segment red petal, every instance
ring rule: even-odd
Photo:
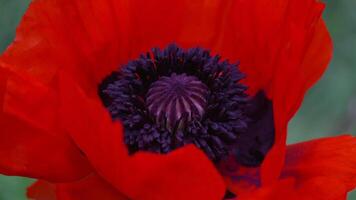
[[[331,57],[331,42],[329,34],[320,16],[325,5],[315,0],[293,0],[283,1],[279,0],[267,1],[263,0],[247,1],[231,1],[227,2],[215,1],[209,1],[194,3],[183,1],[161,1],[157,0],[147,5],[134,1],[130,2],[135,9],[129,13],[132,20],[130,24],[130,34],[134,39],[131,44],[137,53],[156,45],[163,46],[172,41],[187,47],[198,45],[208,48],[234,61],[240,60],[242,69],[247,75],[246,83],[250,88],[249,92],[253,93],[263,88],[275,103],[276,137],[275,146],[267,157],[262,169],[262,175],[264,182],[269,182],[277,178],[283,164],[287,123],[297,110],[307,89],[322,75]]]
[[[239,60],[243,71],[248,74],[246,82],[252,94],[262,88],[268,92],[268,96],[272,96],[272,82],[277,71],[281,68],[286,72],[287,80],[293,76],[296,68],[300,68],[297,79],[304,85],[310,86],[321,75],[330,59],[331,53],[331,42],[327,31],[320,16],[325,5],[315,0],[274,0],[268,1],[264,0],[244,1],[243,0],[223,2],[217,0],[190,2],[192,1],[168,1],[157,0],[148,5],[133,1],[134,9],[130,14],[132,18],[136,19],[132,24],[134,43],[139,52],[156,45],[163,46],[172,41],[187,47],[199,45],[210,49],[228,59],[235,61]],[[292,59],[292,66],[285,66],[282,59]],[[294,55],[286,54],[285,51],[293,51]],[[163,20],[161,16],[166,16]],[[158,27],[153,29],[149,27]],[[152,23],[144,23],[148,21]]]
[[[30,7],[18,28],[16,40],[2,57],[3,60],[17,68],[28,72],[42,80],[51,80],[59,67],[74,73],[77,80],[97,83],[105,75],[119,64],[125,63],[128,59],[155,46],[164,46],[172,42],[176,42],[185,46],[204,46],[234,61],[240,60],[243,69],[248,75],[247,82],[253,92],[263,87],[272,97],[272,80],[277,72],[284,75],[286,83],[293,77],[293,87],[297,87],[297,93],[304,91],[298,87],[308,87],[321,75],[330,58],[331,46],[330,38],[320,17],[324,4],[314,0],[293,0],[283,1],[279,0],[267,1],[263,0],[222,2],[217,0],[203,1],[174,0],[170,1],[156,0],[145,3],[136,0],[132,1],[114,1],[110,0],[96,1],[88,1],[68,0],[52,1],[36,0]],[[86,87],[95,87],[92,83]]]
[[[0,59],[18,70],[24,71],[49,84],[55,78],[59,68],[73,74],[84,89],[94,95],[97,83],[112,70],[122,64],[126,63],[131,57],[137,57],[139,53],[145,52],[153,47],[165,46],[169,43],[175,42],[184,46],[202,46],[214,49],[215,44],[221,35],[221,30],[225,29],[223,21],[230,16],[226,14],[231,12],[231,2],[227,3],[216,0],[207,1],[203,0],[192,2],[188,0],[175,0],[169,1],[153,0],[148,3],[136,0],[132,1],[123,0],[117,1],[110,0],[94,1],[66,0],[53,1],[35,0],[30,6],[18,28],[15,41]]]
[[[124,196],[120,193],[111,185],[103,180],[103,179],[96,175],[91,175],[77,182],[60,184],[57,184],[56,190],[57,192],[57,199],[60,200],[96,200],[100,199],[107,200],[128,200],[128,198]]]
[[[212,163],[208,159],[203,152],[192,146],[185,147],[166,155],[162,155],[147,153],[138,153],[133,156],[129,156],[123,141],[122,128],[119,123],[113,124],[108,113],[98,101],[89,100],[70,78],[63,76],[61,82],[63,109],[62,108],[64,125],[75,141],[85,153],[95,168],[97,169],[98,173],[126,195],[133,199],[221,199],[225,192],[225,187],[222,179]]]
[[[119,61],[123,57],[127,58],[126,48],[125,45],[128,39],[125,35],[125,22],[121,24],[123,13],[127,11],[119,5],[125,3],[116,1],[113,7],[114,1],[109,0],[95,1],[64,0],[56,1],[36,0],[31,3],[17,30],[16,38],[14,42],[1,57],[1,60],[12,66],[14,69],[28,73],[45,83],[50,84],[56,76],[59,69],[64,69],[75,75],[76,79],[86,91],[91,92],[92,95],[96,95],[96,84],[107,74],[118,65]],[[120,13],[120,17],[116,17],[116,13]]]
[[[273,101],[274,107],[276,135],[275,145],[267,156],[265,162],[262,167],[262,179],[266,183],[277,178],[281,169],[285,152],[285,146],[287,126],[288,122],[298,109],[303,99],[305,92],[311,87],[324,71],[331,58],[331,40],[328,32],[323,22],[320,18],[321,12],[323,8],[323,4],[310,0],[304,1],[290,1],[290,11],[287,26],[283,33],[286,39],[283,44],[288,44],[280,52],[277,63],[275,63],[276,67],[270,92]],[[299,13],[305,13],[302,15]]]
[[[340,187],[342,186],[346,192],[356,188],[356,138],[349,135],[335,137],[320,139],[288,146],[287,155],[282,175],[288,177],[290,176],[295,178],[297,182],[301,184],[305,181],[316,178],[325,177],[324,179],[329,179],[334,182],[338,182],[338,185],[333,185]],[[325,184],[330,185],[331,183]]]
[[[27,197],[33,200],[56,200],[56,189],[55,185],[45,181],[40,180],[38,181],[37,181],[28,188],[27,193]]]
[[[142,1],[133,0],[129,2],[129,6],[131,9],[129,15],[130,19],[129,28],[129,34],[132,39],[130,42],[130,46],[132,49],[133,56],[141,52],[157,46],[163,47],[170,43],[174,42],[185,47],[200,46],[206,47],[208,48],[213,47],[217,40],[224,25],[224,19],[226,19],[231,10],[231,2],[224,2],[217,0],[199,0],[194,2],[187,0],[173,0],[169,1],[159,0],[153,0],[148,3],[142,3]]]
[[[286,180],[281,180],[265,187],[259,188],[251,192],[251,191],[246,192],[239,195],[239,200],[287,200],[285,199],[292,200],[308,200],[307,195],[302,196],[298,196],[295,189],[294,188],[294,180],[292,179],[284,179]]]
[[[96,200],[100,199],[109,200],[128,200],[128,198],[124,196],[116,190],[114,187],[103,180],[98,176],[92,174],[76,182],[65,183],[57,184],[50,183],[42,180],[37,181],[32,185],[28,189],[27,193],[27,197],[34,200]]]
[[[250,186],[245,189],[242,187],[240,182],[231,182],[230,188],[239,195],[239,199],[248,200],[256,200],[260,199],[267,200],[282,200],[286,199],[295,200],[337,200],[346,199],[347,193],[356,188],[356,137],[346,135],[330,138],[320,139],[288,146],[287,155],[282,174],[279,180],[273,184],[263,185],[259,188]],[[239,174],[233,174],[231,177],[237,176]]]
[[[266,187],[259,188],[251,193],[245,193],[239,196],[239,199],[244,200],[286,200],[284,199],[293,200],[346,200],[346,194],[338,184],[337,180],[330,179],[319,177],[303,182],[303,185],[298,185],[293,178],[283,179],[278,181]]]
[[[18,28],[16,40],[2,57],[3,60],[20,70],[24,70],[44,81],[48,82],[52,80],[59,68],[65,69],[75,75],[76,79],[86,91],[90,90],[94,95],[97,83],[111,70],[121,64],[126,63],[129,58],[156,46],[164,46],[174,41],[186,47],[199,45],[210,49],[233,61],[240,60],[242,68],[248,75],[247,82],[252,93],[261,88],[268,91],[269,96],[273,96],[271,90],[278,90],[271,86],[276,72],[281,73],[287,79],[282,82],[287,83],[291,78],[295,81],[291,87],[296,87],[296,99],[320,76],[330,57],[330,42],[328,34],[320,18],[320,14],[323,8],[323,4],[315,0],[293,0],[283,1],[279,0],[267,1],[263,0],[222,2],[218,0],[203,0],[192,2],[188,0],[153,0],[148,3],[136,0],[132,1],[123,0],[119,1],[108,0],[96,1],[62,0],[58,1],[36,0],[30,7]],[[293,107],[299,103],[291,102]],[[287,65],[282,61],[288,61]],[[296,74],[295,68],[299,68]]]
[[[245,191],[240,189],[238,195],[238,200],[296,200],[346,200],[346,194],[344,189],[342,185],[339,185],[339,181],[334,179],[330,179],[323,177],[319,177],[305,181],[302,185],[298,185],[293,178],[282,179],[277,181],[272,184],[253,190],[249,190]]]
[[[37,178],[41,178],[54,181],[65,181],[74,180],[82,177],[90,172],[90,168],[87,162],[70,140],[70,138],[61,133],[55,128],[56,98],[51,91],[39,84],[23,76],[11,72],[0,67],[0,104],[2,108],[0,111],[0,125],[1,129],[0,140],[0,172],[4,174],[26,176]]]
[[[232,1],[224,2],[216,0],[195,2],[179,0],[166,1],[156,0],[145,3],[138,1],[114,1],[110,0],[96,1],[63,0],[59,1],[37,0],[31,5],[18,30],[15,42],[1,58],[5,62],[12,64],[14,68],[25,71],[47,83],[51,83],[59,67],[74,75],[82,87],[93,95],[96,95],[96,87],[101,78],[120,63],[124,63],[131,57],[154,46],[162,46],[174,41],[186,47],[198,45],[209,48],[225,57],[234,60],[241,59],[241,66],[248,76],[246,80],[252,94],[262,87],[274,101],[276,113],[276,143],[262,168],[263,182],[269,182],[277,177],[283,164],[287,123],[299,106],[305,92],[321,75],[330,59],[331,45],[330,38],[320,17],[324,5],[317,0],[278,0]]]

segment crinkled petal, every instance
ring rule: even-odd
[[[262,0],[249,1],[243,0],[222,2],[218,0],[201,0],[192,2],[188,0],[153,0],[148,3],[137,0],[130,1],[124,0],[94,0],[90,1],[68,0],[47,1],[43,0],[36,0],[31,4],[18,29],[15,41],[4,54],[1,59],[17,69],[25,71],[48,83],[58,73],[58,68],[65,69],[75,75],[77,80],[84,88],[92,91],[98,82],[113,69],[139,54],[157,46],[165,46],[169,43],[175,42],[186,47],[197,46],[206,47],[228,59],[235,61],[240,60],[241,66],[248,76],[246,81],[252,91],[257,91],[262,88],[271,96],[274,89],[272,83],[276,73],[281,73],[288,79],[293,78],[295,86],[310,87],[324,70],[330,58],[331,44],[327,31],[320,17],[324,5],[317,0],[274,0],[270,1]],[[285,65],[284,60],[290,60],[292,65]],[[297,94],[304,93],[302,89],[297,88]],[[297,75],[294,71],[298,68]]]
[[[106,75],[121,64],[125,63],[131,58],[154,47],[161,46],[174,42],[187,46],[206,46],[207,43],[211,44],[220,27],[219,19],[230,7],[219,0],[201,0],[193,2],[186,0],[179,0],[169,1],[155,0],[148,2],[137,0],[132,1],[124,0],[93,0],[89,1],[71,0],[59,0],[53,1],[35,0],[30,5],[17,30],[16,38],[13,43],[1,57],[2,61],[10,65],[17,70],[23,71],[32,75],[50,85],[57,75],[59,69],[64,69],[69,73],[73,74],[86,92],[95,95],[96,86],[102,79]]]
[[[275,118],[275,142],[274,146],[266,158],[265,162],[262,167],[262,178],[265,183],[275,180],[279,175],[283,164],[283,160],[285,153],[286,134],[288,122],[298,109],[304,97],[305,92],[314,84],[324,71],[331,58],[332,47],[330,36],[321,18],[320,18],[324,5],[313,0],[297,1],[290,0],[288,12],[290,12],[286,18],[286,26],[282,36],[286,40],[282,41],[285,45],[279,53],[275,64],[276,66],[269,93],[272,97]],[[302,15],[299,13],[305,13]]]
[[[202,151],[193,146],[187,146],[166,155],[162,155],[150,153],[138,153],[129,157],[125,144],[123,142],[123,131],[120,123],[113,123],[109,115],[102,105],[100,105],[100,100],[89,100],[74,82],[68,76],[63,75],[60,83],[62,92],[61,96],[62,102],[63,121],[64,125],[75,141],[83,151],[96,169],[98,173],[111,183],[119,190],[132,199],[210,199],[214,200],[223,198],[225,191],[225,185],[220,175],[211,162]]]
[[[66,181],[78,179],[84,176],[90,172],[91,168],[86,160],[81,154],[69,137],[62,134],[55,128],[54,113],[58,112],[55,107],[56,98],[48,89],[26,77],[9,71],[0,67],[0,103],[1,107],[0,114],[0,172],[4,174],[11,175],[26,176],[36,178],[41,178],[53,181]]]
[[[337,180],[325,178],[319,177],[321,178],[316,178],[305,181],[300,187],[293,178],[289,178],[280,180],[269,185],[265,187],[260,188],[250,193],[245,193],[238,197],[243,200],[283,200],[287,199],[292,200],[346,200],[346,194],[343,189],[343,188],[338,185],[339,182]]]
[[[53,1],[35,0],[24,17],[18,30],[15,41],[0,59],[16,70],[24,72],[53,87],[59,71],[63,70],[72,75],[89,96],[95,96],[98,82],[110,71],[139,53],[155,46],[164,46],[171,42],[175,42],[185,47],[200,46],[207,48],[233,61],[240,60],[243,71],[248,75],[246,82],[252,93],[260,89],[265,90],[274,103],[276,135],[274,147],[267,156],[262,168],[262,181],[268,183],[278,178],[283,164],[287,123],[300,105],[306,90],[320,77],[331,57],[331,41],[324,24],[320,17],[324,5],[317,0],[257,0],[253,1],[241,0],[233,1],[201,0],[193,2],[186,0],[153,0],[148,3],[137,0],[99,0],[86,1],[72,0],[59,0]]]
[[[239,199],[268,200],[268,199],[275,200],[291,199],[292,200],[345,200],[348,192],[356,188],[356,138],[348,135],[320,139],[296,144],[288,146],[286,158],[281,176],[278,181],[274,182],[273,184],[263,185],[260,187],[249,188],[249,190],[233,190],[239,195]],[[232,190],[241,184],[240,182],[230,182]]]
[[[125,30],[126,22],[120,23],[125,19],[122,17],[126,11],[122,4],[126,4],[126,1],[99,0],[87,1],[71,0],[35,0],[30,5],[17,30],[15,41],[11,45],[0,58],[4,62],[10,65],[14,69],[27,73],[35,77],[42,82],[51,85],[57,76],[59,69],[64,69],[75,75],[77,81],[86,91],[92,95],[96,95],[96,84],[108,73],[117,67],[120,59],[127,56],[125,43],[129,39],[125,36]],[[120,12],[120,16],[116,15]]]
[[[346,192],[356,188],[356,138],[350,135],[344,135],[335,137],[319,139],[311,141],[288,146],[286,159],[282,173],[282,177],[288,177],[290,176],[295,178],[298,184],[302,185],[304,181],[315,178],[324,177],[334,182],[339,182],[336,186],[343,187]]]

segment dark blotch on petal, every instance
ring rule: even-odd
[[[263,92],[259,92],[252,100],[248,105],[246,112],[251,120],[249,123],[248,128],[246,133],[240,135],[240,137],[237,141],[233,148],[233,152],[236,158],[239,163],[245,166],[255,167],[260,165],[264,159],[267,153],[274,144],[274,136],[275,134],[272,102],[268,100]]]
[[[229,190],[227,190],[223,199],[224,200],[231,200],[236,198],[237,197],[234,193]]]

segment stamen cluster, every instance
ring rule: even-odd
[[[212,160],[217,161],[229,154],[229,145],[234,144],[247,129],[249,118],[245,115],[244,110],[249,100],[245,92],[247,87],[239,82],[245,76],[239,71],[238,64],[231,64],[227,61],[221,61],[220,56],[211,56],[210,52],[201,48],[193,48],[185,50],[174,45],[169,45],[164,51],[156,48],[134,60],[113,73],[102,82],[99,88],[99,94],[114,120],[118,120],[122,122],[125,128],[124,138],[130,153],[134,153],[140,150],[162,153],[166,153],[188,144],[194,144],[203,150]]]

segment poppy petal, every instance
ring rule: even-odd
[[[46,181],[40,180],[37,181],[28,188],[27,193],[27,197],[34,200],[76,200],[80,199],[91,200],[103,199],[108,200],[128,200],[128,198],[119,193],[113,186],[109,184],[96,175],[92,174],[80,180],[75,182],[54,184]]]
[[[33,200],[56,200],[56,189],[55,185],[48,182],[42,180],[38,180],[27,189],[27,197]]]
[[[190,47],[199,46],[207,48],[211,48],[216,43],[214,39],[218,36],[222,26],[224,25],[224,20],[231,9],[232,1],[222,2],[218,0],[199,0],[194,2],[187,0],[174,0],[170,1],[158,0],[154,0],[149,3],[141,3],[143,1],[135,0],[129,2],[130,11],[129,16],[130,21],[128,29],[131,38],[130,45],[133,55],[135,56],[139,53],[144,52],[153,47],[164,47],[173,42],[177,43],[181,46],[186,47]]]
[[[229,189],[239,195],[239,199],[248,200],[269,200],[281,200],[286,199],[297,200],[301,199],[305,200],[346,199],[347,193],[356,188],[356,157],[354,156],[356,152],[356,138],[348,135],[326,138],[295,144],[288,146],[285,162],[281,177],[275,183],[264,185],[257,187],[252,178],[256,177],[256,173],[247,173],[246,176],[239,176],[239,172],[236,171],[228,177]],[[248,169],[248,172],[253,172],[258,169]],[[240,179],[240,181],[235,180]]]
[[[324,177],[333,181],[337,181],[339,184],[334,186],[343,186],[346,192],[356,188],[356,183],[356,138],[350,135],[344,135],[335,137],[319,139],[302,143],[300,143],[288,146],[286,159],[282,174],[283,177],[294,177],[298,184],[303,184],[304,181],[315,178]]]
[[[276,182],[265,187],[260,188],[252,192],[248,193],[244,193],[238,197],[243,200],[283,200],[287,199],[294,200],[301,200],[299,199],[308,200],[346,200],[346,194],[343,187],[337,184],[341,183],[338,180],[325,178],[326,177],[318,177],[305,181],[302,185],[298,185],[294,179],[290,178],[282,179]]]
[[[149,153],[138,153],[130,157],[123,141],[122,128],[119,123],[113,123],[108,113],[100,103],[99,99],[88,99],[83,91],[72,80],[68,75],[62,75],[60,81],[63,118],[64,126],[86,155],[96,169],[98,173],[126,195],[133,199],[219,199],[223,197],[225,192],[225,185],[220,175],[211,162],[202,151],[193,146],[187,146],[171,153],[164,155]]]
[[[278,177],[283,164],[287,123],[300,104],[306,90],[319,78],[330,58],[331,46],[329,35],[320,16],[324,5],[317,0],[294,0],[282,1],[278,0],[268,1],[261,0],[251,1],[198,1],[194,4],[190,1],[171,1],[155,0],[147,4],[137,1],[89,1],[83,2],[66,0],[56,1],[37,0],[32,3],[18,30],[16,40],[0,59],[18,70],[26,72],[44,82],[52,85],[60,67],[74,76],[81,87],[92,95],[96,95],[96,87],[101,78],[119,64],[127,62],[129,58],[154,46],[161,46],[171,42],[177,42],[186,47],[200,45],[220,54],[226,58],[241,61],[241,66],[248,76],[246,81],[252,92],[263,88],[274,102],[276,128],[276,138],[274,147],[268,155],[262,168],[262,177],[265,182],[270,182]]]
[[[186,47],[201,46],[210,49],[215,53],[220,54],[223,58],[239,62],[242,70],[247,74],[246,83],[249,87],[250,93],[253,94],[262,89],[268,92],[268,96],[272,97],[272,83],[278,68],[284,68],[288,79],[293,76],[295,67],[300,68],[300,77],[307,81],[306,85],[310,86],[321,75],[330,59],[331,49],[331,41],[327,30],[320,16],[325,4],[315,0],[289,0],[285,1],[277,0],[267,1],[263,0],[245,1],[241,0],[223,2],[215,0],[190,2],[180,1],[172,1],[168,2],[157,0],[152,4],[146,5],[133,1],[134,9],[129,17],[137,20],[130,23],[134,33],[132,37],[138,40],[133,42],[138,50],[137,54],[155,45],[165,46],[170,42],[176,42]],[[292,55],[283,52],[292,51],[298,53],[292,59],[299,62],[297,66],[285,66],[280,57],[288,58]],[[178,22],[172,27],[172,21]],[[167,19],[161,19],[162,14]],[[147,20],[153,23],[143,23]],[[152,26],[159,29],[151,29]],[[175,8],[172,12],[171,7]]]
[[[285,47],[278,57],[278,62],[271,87],[271,91],[275,117],[275,144],[266,158],[265,162],[262,167],[262,178],[265,183],[275,180],[278,176],[283,165],[283,160],[285,153],[286,134],[288,122],[300,106],[306,91],[314,84],[324,71],[331,58],[332,46],[330,36],[326,28],[324,23],[320,17],[323,5],[318,2],[312,1],[308,1],[304,4],[292,1],[291,21],[284,35],[290,35],[286,43],[290,45]],[[297,12],[308,13],[305,15],[297,15],[293,13]],[[300,18],[295,16],[301,16]]]
[[[126,63],[130,58],[157,46],[165,46],[170,43],[176,42],[186,47],[201,46],[208,48],[228,59],[235,61],[240,60],[241,66],[248,75],[247,81],[252,91],[257,91],[262,88],[271,91],[271,81],[278,66],[279,55],[287,47],[296,50],[309,50],[305,46],[310,37],[300,43],[288,31],[292,32],[304,31],[318,23],[323,4],[314,0],[308,0],[298,1],[294,0],[284,1],[277,0],[269,1],[260,0],[252,1],[232,1],[222,2],[217,0],[183,1],[176,0],[172,1],[154,0],[149,3],[143,3],[137,0],[133,1],[122,0],[118,1],[107,0],[99,1],[71,1],[67,0],[53,1],[36,0],[31,4],[18,29],[15,41],[3,55],[1,59],[20,70],[25,71],[47,82],[53,79],[59,68],[64,68],[76,76],[77,81],[81,83],[84,89],[92,90],[103,77],[120,64]],[[308,82],[309,86],[321,73],[314,73],[305,72],[313,77]],[[303,62],[310,64],[319,64],[319,59],[315,59],[315,63]],[[302,16],[295,13],[308,13]],[[298,45],[290,47],[291,42]],[[310,60],[310,56],[306,56],[305,60]],[[285,74],[289,77],[293,74]],[[315,53],[319,51],[310,50]]]
[[[79,199],[88,200],[96,200],[100,199],[111,200],[128,200],[128,198],[119,193],[113,186],[103,180],[103,179],[96,175],[91,175],[77,182],[58,184],[57,183],[56,188],[57,200],[81,200]]]
[[[232,0],[227,3],[216,0],[201,0],[193,2],[186,0],[174,0],[170,1],[154,0],[147,3],[137,0],[132,1],[122,0],[116,1],[110,0],[94,1],[64,0],[54,1],[36,0],[31,3],[17,30],[15,41],[2,56],[1,60],[11,65],[18,70],[26,72],[49,84],[56,76],[59,69],[63,69],[74,75],[85,91],[95,95],[94,89],[104,76],[121,64],[127,63],[129,59],[149,50],[154,47],[163,47],[170,43],[176,42],[185,47],[202,46],[214,50],[215,38],[218,37],[224,23],[220,23],[224,18],[228,18],[231,10]]]
[[[1,129],[0,140],[0,170],[2,174],[13,175],[27,176],[35,178],[42,178],[53,181],[68,181],[78,179],[89,173],[91,169],[85,159],[67,136],[61,134],[53,127],[55,124],[53,119],[55,111],[54,105],[56,101],[50,91],[41,85],[34,82],[24,76],[11,72],[4,68],[0,68],[0,104],[2,108],[0,111],[0,125]]]
[[[122,36],[125,32],[121,22],[125,18],[121,17],[116,17],[116,13],[126,13],[125,9],[119,4],[125,4],[125,1],[115,1],[110,0],[96,1],[80,1],[64,0],[56,1],[36,0],[31,3],[20,24],[17,30],[16,37],[14,41],[4,53],[0,59],[4,62],[10,65],[14,69],[27,73],[35,77],[42,82],[50,85],[56,77],[59,69],[64,69],[75,75],[76,79],[87,92],[91,92],[92,95],[96,95],[96,84],[99,83],[104,76],[117,67],[119,59],[127,55],[125,45],[127,38]],[[119,5],[112,6],[115,2]]]
[[[322,19],[321,14],[324,8],[324,4],[315,0],[291,0],[285,1],[275,0],[271,1],[258,0],[254,1],[230,1],[226,2],[212,1],[203,1],[185,6],[184,1],[179,1],[179,5],[175,5],[175,1],[154,1],[149,5],[144,5],[136,1],[131,2],[135,9],[130,14],[130,19],[135,19],[130,23],[132,31],[131,35],[134,39],[132,44],[134,51],[142,52],[153,45],[164,46],[168,43],[174,41],[186,47],[198,45],[208,48],[228,59],[235,61],[239,60],[242,70],[247,74],[246,83],[251,94],[263,89],[274,102],[276,111],[276,144],[262,168],[264,182],[275,180],[279,175],[283,162],[287,123],[294,114],[299,106],[307,89],[311,87],[324,71],[330,60],[332,47],[330,36]],[[189,10],[194,10],[198,15],[192,14]],[[172,6],[176,7],[174,10],[168,9]],[[172,28],[172,21],[176,22]],[[180,5],[184,5],[182,11]],[[187,16],[190,20],[184,20]],[[152,23],[144,23],[148,20]]]
[[[347,193],[356,188],[356,160],[355,156],[356,150],[356,138],[349,135],[340,136],[313,140],[288,146],[285,163],[280,180],[273,184],[262,187],[250,193],[245,193],[242,199],[287,199],[296,200],[300,199],[313,200],[318,200],[333,199],[337,200],[346,199]]]

